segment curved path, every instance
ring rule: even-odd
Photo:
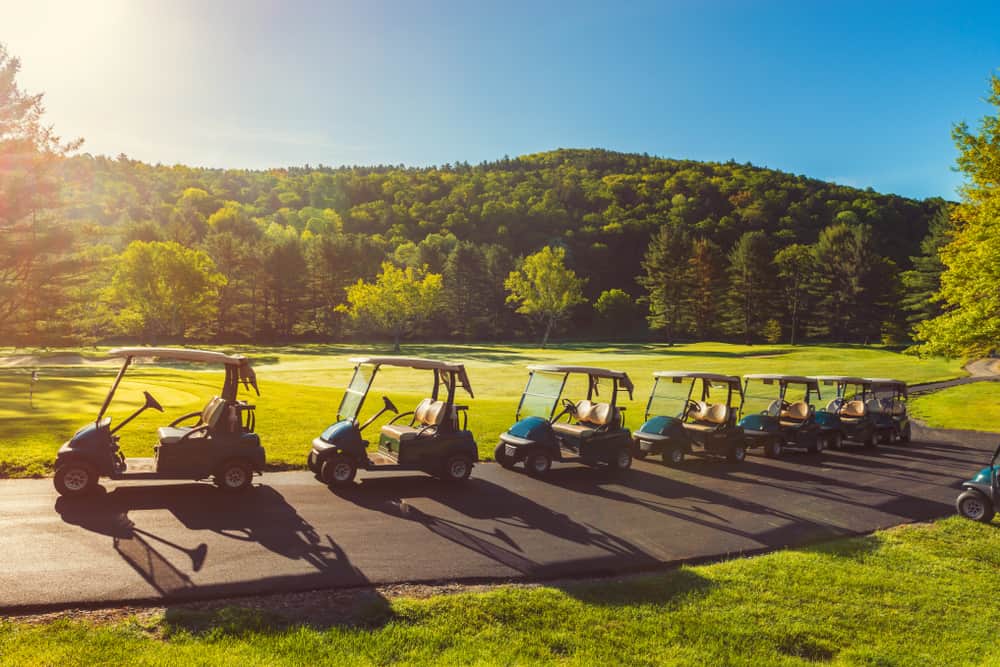
[[[0,607],[7,611],[128,601],[165,600],[407,582],[536,579],[618,573],[798,545],[951,514],[959,482],[984,465],[996,436],[975,433],[917,430],[915,443],[869,450],[855,449],[813,456],[793,453],[779,461],[753,455],[742,465],[693,459],[677,470],[648,459],[616,478],[583,467],[558,467],[543,481],[490,464],[479,465],[468,484],[453,486],[422,476],[366,476],[352,490],[335,495],[306,472],[268,473],[254,490],[240,497],[226,496],[205,484],[139,486],[135,483],[107,485],[108,493],[76,502],[58,500],[49,480],[5,480],[0,498],[0,544],[4,545],[0,573]]]
[[[913,384],[908,387],[910,395],[924,394],[956,386],[985,381],[1000,381],[1000,360],[991,358],[974,360],[965,365],[965,369],[970,375],[943,381]]]

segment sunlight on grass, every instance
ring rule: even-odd
[[[910,402],[911,414],[932,427],[958,429],[989,431],[1000,431],[1000,383],[992,382],[978,382],[945,389],[932,394],[915,397]]]
[[[515,345],[406,345],[406,355],[459,360],[467,365],[476,399],[459,392],[457,401],[470,406],[470,425],[484,458],[491,458],[499,434],[510,426],[527,377],[526,365],[537,363],[566,363],[603,366],[627,371],[637,385],[634,400],[626,401],[626,426],[635,429],[641,424],[652,371],[671,369],[715,371],[728,373],[779,372],[810,374],[837,373],[898,377],[911,382],[942,379],[962,375],[960,362],[937,359],[919,359],[880,349],[856,346],[747,346],[713,343],[672,346],[648,344],[573,344],[544,349]],[[334,345],[254,347],[240,349],[255,361],[262,395],[248,398],[258,405],[258,427],[271,465],[303,467],[312,439],[333,421],[352,367],[349,357],[386,351]],[[58,446],[80,427],[93,420],[115,373],[115,365],[43,366],[32,409],[28,404],[29,368],[0,368],[0,423],[6,436],[0,444],[0,476],[40,475],[49,471]],[[222,388],[222,370],[192,366],[155,367],[146,365],[130,370],[109,413],[117,423],[142,404],[142,390],[148,390],[165,408],[164,415],[149,410],[122,431],[122,448],[127,456],[152,456],[156,428],[168,424],[179,416],[199,409]],[[380,395],[388,395],[403,412],[412,410],[421,399],[430,395],[432,378],[430,372],[386,367],[380,371],[361,417],[366,418],[381,406]],[[66,352],[47,351],[48,358],[65,358]],[[377,424],[366,434],[374,441]]]

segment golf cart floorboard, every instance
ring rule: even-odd
[[[203,476],[198,478],[189,474],[186,475],[182,474],[172,475],[156,472],[156,459],[152,458],[126,458],[126,465],[127,467],[125,472],[110,478],[121,481],[152,480],[187,480],[200,479],[207,476]]]
[[[361,469],[388,471],[413,471],[426,472],[425,467],[411,464],[400,464],[395,456],[382,451],[370,452],[368,458],[370,463]]]

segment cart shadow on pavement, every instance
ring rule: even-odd
[[[436,535],[508,567],[526,577],[541,579],[569,575],[606,575],[656,566],[660,561],[637,546],[592,524],[579,522],[567,515],[552,510],[504,487],[481,478],[473,478],[461,484],[443,484],[438,480],[422,477],[369,478],[360,484],[332,491],[339,497],[363,508],[420,524]],[[543,532],[556,539],[576,545],[577,549],[570,548],[578,557],[554,562],[548,557],[541,562],[523,549],[512,533],[525,530]],[[414,505],[410,500],[427,499],[469,519],[466,521],[435,514]]]
[[[58,498],[55,508],[65,522],[112,538],[114,551],[163,597],[205,597],[241,593],[250,585],[256,590],[278,589],[290,577],[274,577],[230,584],[199,585],[191,578],[210,562],[209,544],[202,542],[194,546],[179,544],[138,526],[130,516],[130,512],[146,510],[167,510],[189,531],[206,531],[225,538],[256,544],[283,557],[308,563],[315,571],[316,577],[305,576],[302,584],[319,585],[330,578],[347,585],[366,584],[367,580],[350,562],[344,552],[328,535],[322,537],[272,488],[262,485],[240,495],[224,495],[214,488],[203,483],[138,487],[122,487],[81,498]],[[178,564],[177,553],[185,557]]]

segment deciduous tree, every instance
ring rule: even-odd
[[[539,251],[524,258],[519,268],[509,274],[504,284],[509,293],[507,301],[517,305],[517,312],[539,321],[543,327],[542,347],[544,348],[555,325],[567,316],[573,307],[587,301],[582,293],[586,280],[577,277],[576,273],[565,265],[565,248],[546,246]]]
[[[400,352],[400,338],[414,330],[429,319],[441,306],[442,276],[411,267],[400,268],[386,261],[382,266],[382,271],[371,284],[360,280],[346,289],[347,303],[345,310],[360,327],[372,329],[390,335],[393,340],[395,352]]]

